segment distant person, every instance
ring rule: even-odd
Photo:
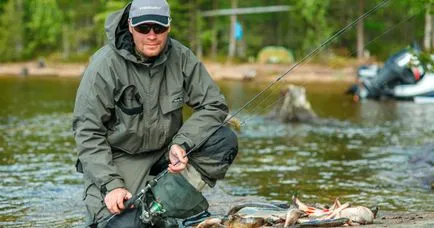
[[[213,187],[218,179],[222,179],[237,154],[237,137],[228,127],[221,127],[207,140],[208,136],[222,124],[228,113],[228,108],[223,96],[203,65],[191,50],[169,36],[171,19],[169,5],[165,0],[134,0],[121,10],[110,15],[106,21],[105,27],[109,43],[94,54],[78,88],[73,117],[73,128],[78,150],[77,171],[83,173],[84,183],[84,201],[88,215],[87,225],[91,227],[150,227],[177,226],[175,218],[185,218],[207,209],[208,204],[200,192],[207,185]],[[141,207],[126,210],[124,203],[144,187],[149,180],[168,167],[170,173],[164,176],[144,199],[147,202],[156,199],[165,211],[159,220],[146,224],[140,219]],[[183,123],[182,107],[185,104],[193,108],[194,114]],[[200,147],[186,158],[185,154],[193,147]],[[107,223],[106,218],[113,214],[119,214]]]
[[[25,77],[27,77],[29,75],[29,71],[28,67],[24,66],[25,67],[22,67],[20,72],[20,76]]]
[[[46,63],[44,58],[39,58],[38,61],[38,65],[37,63],[38,68],[45,68],[46,67]]]

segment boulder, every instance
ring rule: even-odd
[[[291,84],[281,89],[280,98],[276,103],[272,111],[269,115],[269,117],[274,118],[286,123],[289,122],[308,122],[318,118],[317,117],[316,113],[312,110],[310,102],[307,100],[305,87],[297,86]]]

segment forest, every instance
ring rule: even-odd
[[[385,59],[390,53],[415,42],[419,43],[428,52],[434,45],[432,15],[432,0],[243,0],[168,0],[171,7],[171,37],[179,40],[203,57],[215,60],[224,60],[229,57],[234,57],[240,61],[254,60],[261,49],[267,46],[283,46],[291,51],[296,59],[303,56],[339,30],[379,4],[384,4],[325,47],[324,54],[349,58],[353,57],[374,56],[379,59]],[[0,0],[0,62],[9,62],[25,61],[42,57],[53,61],[85,62],[91,54],[105,43],[104,20],[112,12],[125,6],[130,1],[124,0],[25,0]],[[205,16],[207,12],[225,9],[266,7],[271,6],[285,6],[289,10],[276,12],[229,15]],[[231,37],[231,23],[234,19],[242,26],[243,36],[235,41]]]

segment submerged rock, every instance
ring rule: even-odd
[[[270,118],[274,118],[286,123],[289,122],[308,122],[318,118],[316,114],[312,109],[310,102],[306,99],[306,91],[304,87],[293,85],[291,84],[286,87],[282,89],[280,94],[281,96],[277,102],[273,110],[269,115]]]
[[[281,90],[280,97],[276,103],[272,111],[268,114],[267,118],[270,119],[277,120],[284,123],[305,123],[318,126],[339,127],[347,127],[349,122],[341,121],[336,119],[330,118],[321,118],[317,116],[307,98],[306,93],[306,89],[303,87],[290,84],[282,89]]]
[[[429,143],[421,146],[421,148],[417,148],[413,149],[413,155],[409,159],[409,164],[410,174],[418,173],[422,175],[413,175],[417,178],[421,178],[422,183],[424,187],[431,188],[433,191],[434,189],[434,143]]]

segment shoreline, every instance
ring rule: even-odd
[[[434,212],[426,211],[411,212],[405,211],[384,211],[379,207],[379,211],[375,219],[373,224],[358,226],[361,227],[365,227],[369,228],[378,227],[392,227],[396,228],[403,227],[434,227]],[[231,208],[236,205],[251,202],[257,202],[270,203],[266,198],[259,196],[235,196],[228,194],[225,190],[225,183],[218,183],[216,187],[212,188],[207,188],[204,192],[205,197],[207,198],[210,204],[209,212],[214,215],[223,216]],[[289,202],[281,201],[270,201],[272,202],[285,204]]]
[[[243,80],[250,81],[271,81],[284,74],[291,68],[291,65],[275,64],[244,63],[242,64],[224,64],[206,61],[203,63],[215,81],[224,80],[235,80],[239,81]],[[25,77],[41,77],[45,76],[60,77],[80,77],[86,68],[86,64],[82,63],[45,63],[45,67],[39,67],[38,61],[28,61],[30,62],[10,63],[0,63],[0,77],[10,76]],[[343,68],[335,69],[328,66],[316,64],[303,64],[294,69],[282,79],[287,82],[342,82],[353,83],[356,79],[356,69],[352,66]]]

